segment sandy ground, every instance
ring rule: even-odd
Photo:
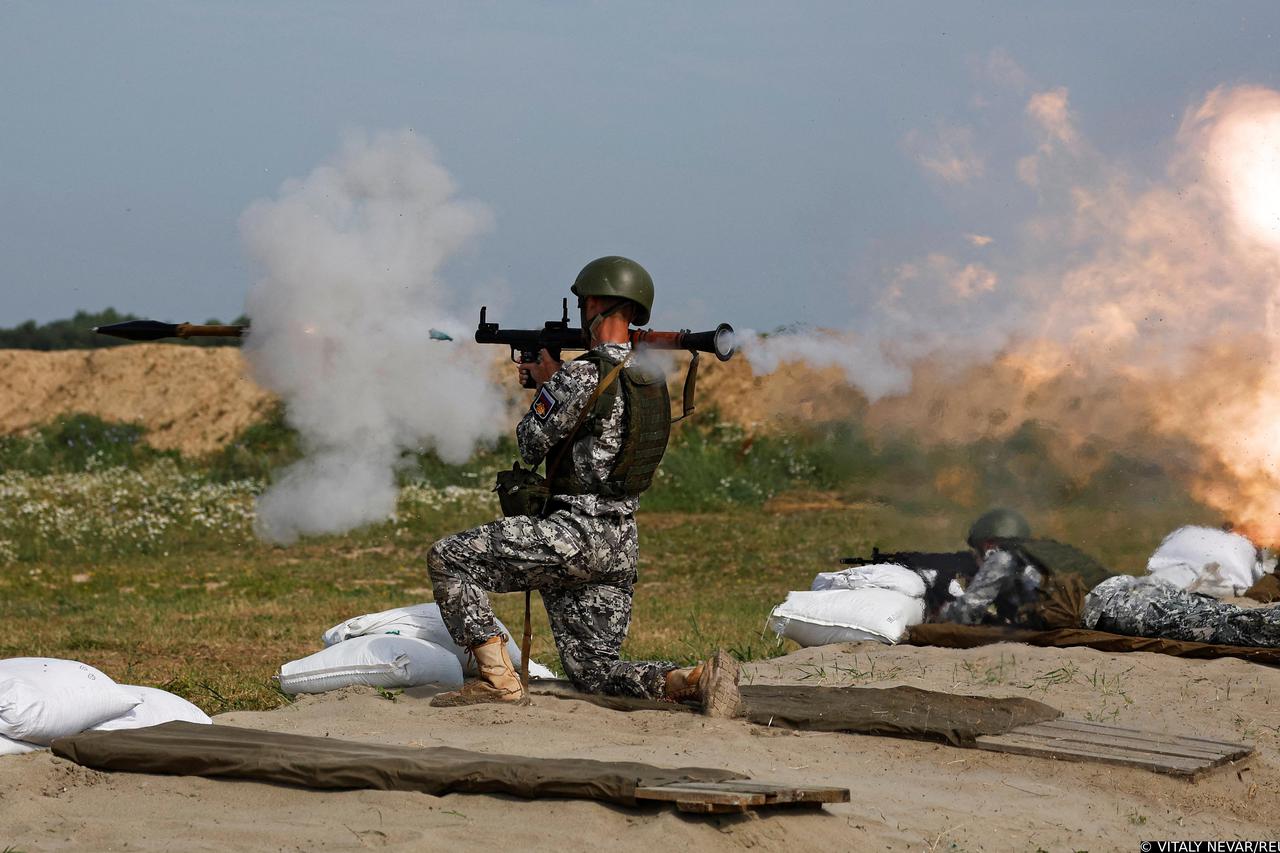
[[[702,849],[1067,850],[1136,850],[1141,839],[1274,838],[1280,797],[1280,670],[1234,660],[1188,661],[1152,654],[1112,655],[1085,649],[1038,649],[1012,644],[962,651],[862,644],[811,649],[746,668],[745,679],[755,683],[904,684],[981,695],[1031,696],[1078,717],[1089,716],[1133,727],[1256,742],[1255,756],[1191,782],[1133,769],[998,754],[899,739],[822,733],[797,733],[663,712],[619,713],[575,701],[538,696],[531,708],[432,709],[422,689],[390,701],[363,689],[305,698],[280,711],[223,714],[215,722],[384,743],[456,746],[490,752],[637,760],[664,765],[723,766],[775,781],[848,786],[853,802],[816,812],[778,812],[740,817],[684,817],[668,807],[630,809],[576,801],[520,801],[502,797],[362,791],[320,792],[254,783],[94,772],[43,754],[0,759],[0,845],[25,850],[328,850],[436,848],[686,850]]]

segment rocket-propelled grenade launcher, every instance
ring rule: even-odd
[[[478,343],[510,346],[512,361],[521,364],[532,364],[538,361],[540,350],[545,348],[553,358],[560,361],[562,350],[586,350],[589,345],[584,329],[570,327],[566,297],[562,303],[562,318],[557,321],[547,321],[542,329],[500,329],[499,324],[486,322],[486,307],[481,308],[475,339]],[[716,329],[705,332],[637,330],[630,331],[630,342],[634,349],[646,348],[690,351],[692,355],[683,389],[683,412],[677,420],[681,420],[693,413],[699,355],[703,352],[712,353],[721,361],[728,361],[736,351],[734,332],[730,324],[722,323]],[[526,371],[522,380],[522,387],[533,388],[536,383]]]
[[[562,350],[586,350],[588,343],[583,329],[569,326],[567,298],[562,303],[562,320],[545,322],[543,329],[500,329],[499,324],[486,322],[486,307],[481,308],[475,339],[478,343],[510,346],[512,362],[522,364],[537,363],[540,350],[545,348],[554,359],[560,360]],[[716,329],[702,332],[680,331],[631,330],[630,342],[633,347],[672,350],[686,350],[694,353],[695,361],[699,352],[713,353],[720,361],[728,361],[736,351],[733,327],[723,322]],[[532,379],[527,377],[523,387],[534,388]]]

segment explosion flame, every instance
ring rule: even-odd
[[[891,269],[867,310],[853,317],[846,332],[835,335],[746,336],[745,351],[757,372],[768,372],[788,360],[840,366],[872,403],[866,415],[872,426],[909,428],[926,438],[954,443],[1010,433],[1031,419],[1050,425],[1062,439],[1064,453],[1096,440],[1164,463],[1153,439],[1176,439],[1199,448],[1198,459],[1184,460],[1193,493],[1259,542],[1280,542],[1280,341],[1276,334],[1280,288],[1280,92],[1255,85],[1213,90],[1184,115],[1163,180],[1130,175],[1098,152],[1079,128],[1065,87],[1037,91],[1021,103],[1036,146],[1008,170],[1038,199],[1037,212],[994,260],[988,230],[965,222],[963,251],[952,255],[935,251]]]

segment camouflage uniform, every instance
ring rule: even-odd
[[[1091,591],[1086,599],[1084,622],[1086,628],[1127,635],[1240,646],[1280,647],[1280,607],[1244,608],[1183,590],[1158,578],[1119,575],[1106,580]]]
[[[965,624],[979,624],[1015,620],[1017,614],[1037,601],[1043,578],[1038,570],[1011,551],[1000,548],[994,548],[986,552],[979,569],[960,596],[942,606],[937,621]]]
[[[638,536],[634,517],[638,498],[606,499],[596,494],[552,496],[555,511],[545,518],[518,516],[501,519],[437,541],[428,554],[427,563],[437,602],[453,640],[468,648],[500,634],[486,592],[540,590],[564,669],[578,687],[591,692],[656,699],[664,694],[666,674],[677,666],[668,662],[619,660],[619,650],[627,635],[638,560]],[[526,464],[536,465],[570,432],[600,379],[598,367],[586,361],[569,361],[545,383],[516,429],[519,451]],[[619,394],[611,411],[595,431],[582,428],[561,465],[572,465],[580,480],[587,483],[604,482],[612,470],[623,440],[624,396]],[[616,360],[627,357],[631,348],[625,344],[604,344],[599,349]]]

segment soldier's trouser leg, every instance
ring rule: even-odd
[[[508,517],[437,541],[429,551],[427,562],[437,604],[453,640],[464,647],[474,646],[500,633],[486,593],[540,589],[567,675],[582,689],[636,696],[661,696],[664,673],[676,668],[671,662],[620,662],[619,651],[629,625],[631,592],[637,563],[637,543],[634,519],[598,518],[558,511],[548,518]]]
[[[593,580],[580,532],[560,519],[520,516],[502,519],[438,540],[428,552],[427,565],[436,600],[453,641],[465,647],[474,646],[500,633],[486,592],[513,592],[571,582],[584,583]]]
[[[1153,637],[1218,644],[1244,646],[1280,647],[1280,608],[1243,608],[1208,597],[1187,592],[1158,579],[1149,577],[1116,576],[1105,581],[1092,590],[1086,600],[1084,625],[1089,628],[1134,636]]]
[[[584,691],[639,698],[659,699],[665,694],[665,675],[678,667],[671,662],[621,660],[619,654],[629,627],[632,596],[631,583],[622,586],[601,584],[542,590],[542,595],[563,666],[574,684]]]

